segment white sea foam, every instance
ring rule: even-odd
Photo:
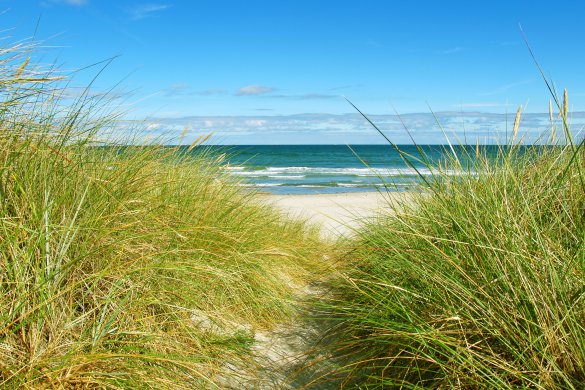
[[[267,177],[271,178],[284,179],[302,179],[306,177],[303,175],[270,175]]]
[[[427,168],[421,168],[417,171],[413,169],[409,168],[404,169],[400,168],[340,168],[318,167],[268,167],[263,169],[253,170],[246,170],[245,167],[235,166],[229,166],[227,169],[237,176],[257,177],[286,178],[302,178],[307,175],[334,176],[384,177],[411,176],[424,175],[426,176],[438,173],[438,171]],[[453,170],[449,170],[441,173],[452,175],[457,175],[462,173]]]
[[[240,183],[238,184],[242,187],[274,187],[281,186],[285,183]]]

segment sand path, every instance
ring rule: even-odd
[[[308,356],[321,357],[319,365],[328,364],[328,359],[315,349],[316,343],[322,332],[302,318],[308,314],[301,309],[302,303],[322,297],[328,293],[317,286],[305,286],[297,291],[296,298],[299,303],[299,318],[267,332],[256,332],[252,365],[256,367],[252,373],[233,366],[233,373],[239,380],[224,382],[222,388],[237,389],[242,388],[265,389],[294,389],[307,387],[317,389],[334,389],[339,387],[333,382],[310,386],[311,373],[317,366],[310,369],[305,366]],[[285,215],[306,219],[311,223],[319,224],[324,238],[336,239],[341,236],[351,236],[357,227],[366,220],[375,217],[382,208],[388,209],[388,203],[409,195],[402,193],[381,194],[376,192],[368,193],[356,193],[312,195],[263,195],[263,200],[273,205]]]

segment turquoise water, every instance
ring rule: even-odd
[[[215,147],[218,153],[226,153],[226,168],[233,174],[243,179],[242,185],[258,188],[262,191],[277,194],[303,194],[336,193],[375,191],[385,187],[392,191],[405,191],[414,189],[421,181],[416,171],[407,165],[396,150],[387,145],[360,145],[349,147],[344,145],[258,145],[256,146],[243,146]],[[428,158],[435,164],[446,157],[446,149],[442,146],[422,146]],[[403,152],[418,156],[416,146],[406,145],[399,147]],[[430,170],[421,163],[415,164],[422,175],[431,175]]]

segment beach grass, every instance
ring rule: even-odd
[[[246,388],[259,368],[253,352],[256,331],[267,332],[297,315],[303,287],[328,276],[308,308],[315,332],[306,351],[327,362],[311,362],[299,373],[303,386],[386,388],[512,388],[579,389],[585,387],[585,155],[582,137],[571,132],[567,94],[551,115],[551,130],[535,145],[522,147],[522,109],[518,110],[509,138],[492,156],[484,147],[445,148],[446,159],[438,166],[419,147],[420,156],[408,155],[392,144],[413,170],[423,165],[434,174],[421,176],[421,191],[393,199],[377,218],[356,231],[355,237],[337,242],[335,248],[322,241],[318,229],[282,216],[226,172],[222,155],[205,147],[206,136],[185,147],[164,147],[164,139],[144,142],[136,132],[120,133],[119,115],[107,109],[114,104],[88,89],[71,102],[66,81],[57,71],[30,63],[35,47],[22,44],[0,50],[0,388]]]
[[[585,387],[585,178],[585,154],[582,142],[571,132],[566,93],[565,104],[559,104],[559,114],[551,114],[551,127],[539,144],[521,147],[521,109],[517,115],[507,145],[499,148],[496,156],[488,156],[479,148],[461,148],[458,156],[446,146],[448,157],[431,177],[424,178],[423,193],[412,193],[408,200],[388,205],[387,213],[360,230],[341,259],[341,269],[331,280],[332,298],[318,305],[317,315],[330,329],[323,345],[335,359],[336,366],[314,381],[329,381],[335,378],[343,385],[368,388],[499,388],[579,389]],[[425,161],[425,155],[404,158]]]
[[[32,47],[18,45],[2,49],[0,60],[0,336],[0,388],[213,388],[221,385],[230,366],[232,381],[239,375],[232,367],[248,364],[255,331],[269,329],[292,315],[295,290],[315,278],[319,271],[323,249],[317,231],[299,222],[285,220],[273,209],[257,202],[253,193],[244,191],[221,167],[221,156],[208,154],[200,139],[191,145],[189,154],[156,143],[121,145],[111,141],[117,116],[104,108],[104,98],[86,93],[73,102],[63,102],[67,91],[60,75],[29,63]],[[127,144],[132,134],[122,134]]]

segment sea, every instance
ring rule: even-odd
[[[402,153],[410,156],[412,166],[408,164],[398,151],[390,145],[240,145],[238,146],[211,146],[212,151],[224,155],[225,168],[234,175],[242,179],[241,186],[252,187],[264,192],[275,194],[325,194],[379,191],[410,191],[419,189],[423,177],[431,175],[434,168],[449,155],[449,147],[438,145],[403,145],[398,147]],[[424,151],[428,163],[415,160],[420,157],[420,150]],[[462,152],[462,146],[454,146],[456,153]],[[495,146],[493,151],[488,149],[488,154],[496,152]]]

